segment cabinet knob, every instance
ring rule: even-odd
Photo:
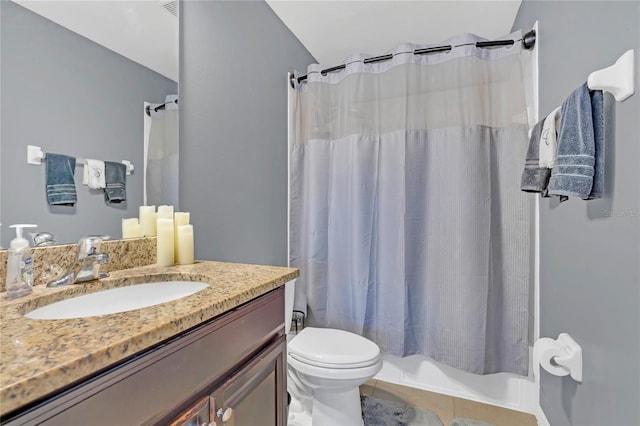
[[[227,422],[232,416],[233,412],[232,408],[226,408],[224,411],[221,407],[216,413],[218,417],[222,419],[223,422]]]

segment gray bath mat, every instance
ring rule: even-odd
[[[383,400],[364,395],[361,395],[361,400],[364,424],[364,426],[444,426],[441,420],[433,411],[411,407],[403,403]]]
[[[361,400],[364,426],[444,426],[442,421],[437,414],[429,410],[411,407],[404,403],[384,400],[365,395],[361,395]],[[449,426],[494,426],[479,420],[463,418],[455,418],[449,424]]]

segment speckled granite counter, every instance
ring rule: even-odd
[[[0,414],[5,414],[139,352],[270,291],[297,277],[298,270],[290,268],[203,261],[191,265],[166,268],[151,265],[112,272],[110,277],[102,280],[53,289],[42,286],[35,287],[32,295],[9,301],[3,293],[0,300]],[[168,280],[180,280],[206,282],[212,285],[193,295],[174,301],[133,311],[96,317],[64,320],[34,320],[23,318],[24,314],[44,305],[78,295],[131,284]]]
[[[154,264],[156,263],[156,237],[149,237],[145,238],[136,238],[120,240],[108,240],[103,242],[101,246],[101,252],[110,255],[111,259],[109,263],[101,265],[100,271],[113,271]],[[32,247],[34,282],[34,286],[44,285],[55,277],[49,274],[50,267],[55,265],[62,271],[66,271],[76,261],[78,244],[65,244],[46,247]],[[0,291],[5,291],[5,281],[7,258],[7,250],[0,250]]]

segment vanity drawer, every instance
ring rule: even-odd
[[[203,392],[236,371],[254,355],[284,334],[284,286],[203,324],[139,355],[46,401],[42,404],[11,419],[7,424],[11,425],[36,424],[56,425],[87,424],[93,425],[138,424],[152,422],[190,402],[193,396]]]

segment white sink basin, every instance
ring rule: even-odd
[[[208,287],[207,283],[184,281],[170,281],[168,282],[145,283],[110,289],[75,297],[47,305],[25,314],[26,318],[48,320],[82,318],[130,311],[173,301],[191,295]]]

